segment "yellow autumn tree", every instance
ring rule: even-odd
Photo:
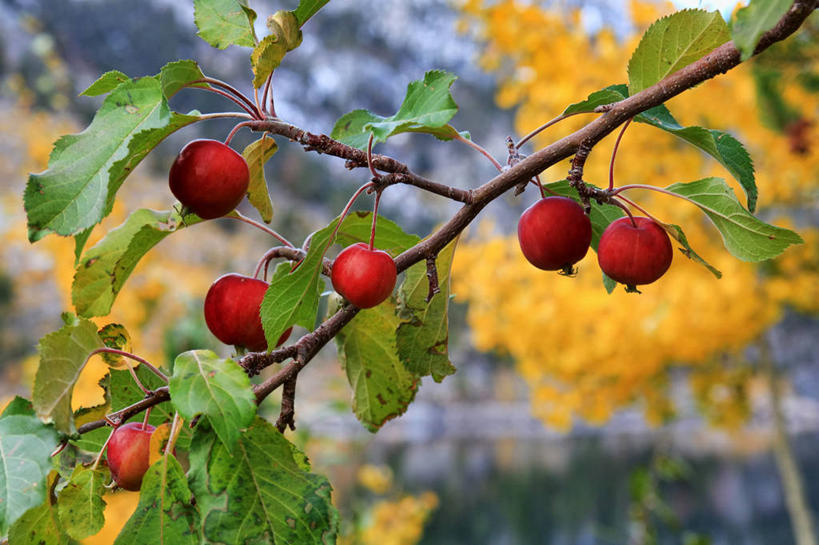
[[[773,261],[759,265],[738,261],[722,247],[720,235],[698,208],[684,201],[646,190],[628,190],[627,195],[662,221],[682,226],[693,248],[724,274],[721,279],[678,253],[668,273],[637,296],[618,289],[609,296],[604,289],[594,251],[579,263],[579,274],[571,279],[533,268],[522,255],[515,236],[498,232],[489,222],[484,222],[470,240],[460,245],[453,272],[454,292],[468,307],[468,320],[478,349],[509,354],[530,387],[533,413],[550,425],[566,430],[577,416],[593,423],[604,423],[615,409],[638,402],[643,404],[650,422],[660,423],[675,410],[666,394],[671,367],[688,366],[692,390],[713,420],[732,427],[742,422],[748,410],[747,390],[752,373],[741,365],[726,364],[780,319],[786,306],[813,313],[819,306],[819,234],[816,229],[782,216],[786,210],[816,208],[819,149],[795,149],[794,136],[771,130],[761,124],[752,62],[680,95],[666,104],[681,124],[728,130],[744,142],[754,161],[759,192],[759,214],[775,224],[795,228],[806,241]],[[672,7],[634,2],[630,5],[635,34],[619,40],[609,28],[589,36],[578,13],[556,13],[531,2],[470,0],[463,5],[463,29],[477,33],[485,44],[480,65],[499,76],[498,105],[516,109],[516,130],[523,135],[560,114],[567,106],[608,85],[626,82],[628,60],[646,26]],[[632,124],[626,132],[617,155],[615,184],[647,184],[661,187],[711,176],[723,177],[741,191],[722,165],[674,136],[646,125]],[[615,134],[593,148],[583,179],[601,187],[607,185],[609,162]],[[817,97],[796,83],[796,69],[783,68],[783,97],[812,116],[819,108]],[[535,138],[535,149],[573,132],[589,120],[587,115],[565,120]],[[567,161],[546,171],[543,182],[564,179],[570,166]],[[816,126],[803,123],[799,137],[802,143],[817,142]],[[532,189],[520,198],[531,202],[535,197]],[[808,56],[815,68],[819,55]]]

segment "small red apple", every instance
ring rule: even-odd
[[[253,352],[265,351],[268,347],[260,316],[260,307],[268,286],[264,281],[237,274],[226,274],[215,281],[208,290],[204,304],[205,321],[209,329],[218,339],[226,344],[244,347]],[[289,327],[278,340],[277,346],[285,342],[293,329]]]
[[[119,426],[113,433],[107,446],[107,460],[113,478],[117,485],[125,490],[139,491],[145,472],[149,469],[150,451],[150,439],[155,427],[151,425],[145,425],[141,422],[131,422]]]
[[[523,254],[530,263],[543,270],[563,270],[569,272],[573,264],[581,260],[587,254],[592,234],[591,222],[581,206],[570,198],[554,196],[541,199],[530,207],[522,214],[518,224],[518,239]]]
[[[236,208],[247,192],[249,183],[249,172],[247,164],[243,157],[228,146],[216,140],[201,139],[190,142],[182,149],[172,165],[169,174],[169,186],[175,197],[186,207],[203,219],[211,219],[223,216]]]
[[[388,298],[391,294],[396,282],[397,272],[394,260],[388,253],[380,250],[370,250],[368,245],[364,243],[358,243],[347,247],[337,256],[333,264],[331,278],[334,289],[352,304],[363,309],[374,307]]]
[[[634,217],[634,225],[630,217],[623,217],[611,223],[602,234],[598,247],[598,262],[603,272],[615,281],[625,284],[632,290],[638,285],[650,284],[660,278],[669,269],[673,255],[673,249],[668,235],[662,227],[650,218],[642,217]]]

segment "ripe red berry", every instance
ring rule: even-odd
[[[352,304],[363,309],[374,307],[388,298],[391,294],[396,282],[397,273],[395,263],[388,253],[380,250],[370,250],[368,244],[358,243],[347,247],[337,256],[333,264],[331,278],[334,289]]]
[[[520,247],[526,259],[536,267],[545,270],[563,270],[569,273],[573,264],[582,259],[587,253],[592,235],[591,222],[581,206],[570,198],[553,196],[541,199],[530,207],[522,214],[518,224],[518,236]]]
[[[598,248],[598,262],[604,273],[616,281],[625,284],[632,289],[638,285],[650,284],[660,278],[669,268],[673,255],[672,245],[666,231],[654,221],[645,217],[634,217],[635,226],[629,217],[623,217],[611,223],[602,234]]]
[[[188,143],[180,152],[171,167],[169,175],[169,186],[175,197],[185,206],[203,219],[210,219],[220,217],[232,211],[241,201],[248,190],[249,180],[249,172],[247,164],[242,156],[225,144],[215,140],[200,139]]]
[[[253,352],[265,351],[268,347],[260,316],[260,307],[268,285],[265,281],[237,274],[227,274],[217,279],[208,290],[204,304],[205,321],[209,329],[218,339],[226,344],[244,347]],[[277,346],[285,342],[293,329],[289,328],[279,338]]]
[[[113,433],[107,447],[107,460],[113,478],[119,487],[132,491],[139,491],[145,472],[149,469],[150,453],[150,439],[155,427],[149,424],[144,426],[142,422],[131,422],[119,426]]]

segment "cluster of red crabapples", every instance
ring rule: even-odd
[[[592,227],[589,217],[578,203],[566,197],[553,196],[542,198],[522,214],[518,224],[518,238],[522,252],[528,261],[540,269],[571,273],[573,266],[585,256],[589,248],[592,235]],[[671,265],[673,251],[668,235],[660,225],[650,218],[627,216],[612,222],[605,230],[600,239],[597,252],[599,266],[606,275],[633,290],[639,285],[649,284],[660,278]]]

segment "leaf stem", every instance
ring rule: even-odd
[[[229,146],[232,139],[238,131],[238,130],[253,123],[249,120],[242,122],[236,124],[225,139],[224,144]]]
[[[371,131],[368,141],[367,152],[367,161],[368,167],[374,179],[378,179],[379,175],[376,171],[373,165],[372,156],[372,150],[374,135]]]
[[[557,123],[569,117],[576,115],[580,113],[588,113],[586,112],[578,112],[571,114],[562,114],[542,125],[525,136],[515,145],[516,150],[520,148],[527,142],[532,138],[544,130]]]
[[[261,119],[251,106],[246,105],[245,103],[229,93],[213,87],[203,87],[188,84],[187,87],[194,89],[200,89],[216,93],[232,101],[249,114],[252,119]],[[194,83],[201,82],[203,81],[191,82]]]
[[[624,197],[621,195],[616,195],[613,201],[616,205],[618,199],[637,209],[648,217],[654,221],[659,224],[665,224],[659,220],[652,215],[646,210],[633,201]],[[632,223],[636,228],[636,223],[633,216],[629,215],[632,221]]]
[[[216,113],[200,114],[199,119],[202,120],[206,120],[224,118],[239,118],[249,120],[256,119],[249,114],[245,114],[238,112],[218,112]]]
[[[293,248],[293,244],[284,237],[271,228],[252,219],[242,214],[237,210],[234,210],[235,214],[231,214],[223,217],[239,220],[257,228],[272,236],[284,245]]]
[[[267,112],[270,116],[276,117],[275,111],[273,105],[273,97],[271,92],[271,88],[273,72],[271,72],[266,81],[263,94],[262,99],[263,110]],[[268,103],[268,95],[270,99]]]
[[[86,363],[95,355],[101,353],[108,353],[118,355],[138,362],[147,368],[167,384],[168,382],[168,377],[156,367],[146,360],[134,354],[121,350],[105,347],[104,347],[93,350],[86,359]],[[143,386],[137,377],[130,363],[126,361],[130,371],[134,379],[146,395],[152,393]]]
[[[614,168],[615,160],[618,148],[621,140],[624,134],[626,129],[634,118],[630,118],[624,123],[622,128],[618,135],[613,148],[612,155],[610,163],[609,176],[609,184],[608,188],[610,191],[614,189]]]
[[[205,83],[219,87],[226,91],[238,100],[244,103],[250,111],[248,112],[254,117],[258,119],[263,119],[264,117],[258,109],[254,109],[255,107],[252,101],[245,95],[234,87],[227,83],[218,79],[210,77],[206,77],[200,80],[195,80],[187,84],[187,86],[197,83]]]
[[[503,169],[501,165],[488,151],[478,144],[473,141],[462,136],[455,130],[455,135],[453,138],[471,147],[476,150],[487,158],[496,168],[501,173]]]

